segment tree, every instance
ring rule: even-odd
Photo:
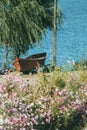
[[[57,25],[57,0],[54,0],[54,45],[53,58],[54,62],[53,60],[55,66],[56,64],[56,37]]]
[[[22,54],[25,53],[28,49],[29,51],[29,47],[34,47],[32,46],[36,43],[39,43],[42,38],[44,33],[45,33],[45,29],[50,28],[48,29],[52,29],[53,27],[53,9],[54,1],[52,0],[0,0],[0,42],[4,43],[7,49],[8,47],[12,49],[13,49],[13,53],[17,56],[19,57],[21,53]],[[60,20],[61,19],[61,15],[58,15],[58,19]]]
[[[56,59],[57,61],[56,57],[57,53],[56,55],[57,49],[56,45],[57,47],[57,29],[60,29],[58,28],[62,26],[60,26],[63,21],[64,16],[61,10],[57,8],[58,2],[58,0],[54,0],[54,42],[53,55],[53,63],[55,67],[56,63]]]

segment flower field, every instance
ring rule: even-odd
[[[86,126],[87,116],[87,76],[86,78],[87,72],[85,71],[81,71],[62,72],[58,70],[56,70],[51,73],[47,74],[41,73],[37,74],[39,80],[36,86],[27,85],[25,86],[19,77],[10,75],[5,79],[5,82],[0,84],[0,130],[80,130]]]

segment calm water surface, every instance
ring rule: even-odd
[[[63,65],[67,63],[67,61],[72,61],[74,59],[75,61],[79,61],[83,59],[87,59],[87,0],[59,0],[60,6],[61,7],[63,11],[65,16],[64,23],[62,24],[62,28],[61,30],[57,32],[57,64],[59,65]],[[27,53],[27,54],[22,57],[26,57],[28,55],[37,53],[42,52],[46,52],[47,54],[46,64],[47,63],[52,63],[53,55],[53,32],[48,30],[47,33],[46,37],[42,39],[41,46],[37,47],[33,48],[35,49],[30,49]],[[3,51],[2,49],[2,52],[4,55]]]
[[[60,0],[60,6],[62,9],[64,13],[65,17],[63,25],[61,30],[57,32],[57,64],[60,65],[66,64],[69,59],[70,61],[74,59],[75,61],[79,61],[83,59],[87,59],[87,0]],[[53,32],[49,31],[48,32],[47,36],[43,39],[41,48],[39,48],[37,47],[32,50],[29,51],[28,54],[31,54],[35,52],[41,52],[46,51],[47,53],[47,62],[52,62],[53,54]]]

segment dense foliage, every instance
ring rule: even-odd
[[[20,54],[24,53],[30,48],[28,47],[33,47],[34,43],[39,43],[42,38],[46,28],[50,28],[49,29],[53,28],[53,7],[54,1],[52,0],[32,0],[0,0],[0,42],[5,44],[7,48],[9,47],[13,49],[13,52],[17,55],[15,56],[20,56]],[[60,24],[62,14],[60,10],[58,10],[58,24]]]

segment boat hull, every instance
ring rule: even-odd
[[[40,67],[44,66],[45,61],[46,57],[46,53],[42,53],[40,54],[32,55],[24,59],[25,58],[16,58],[16,59],[13,64],[15,67],[17,71],[22,72],[29,72],[35,70],[33,69],[38,69]]]

